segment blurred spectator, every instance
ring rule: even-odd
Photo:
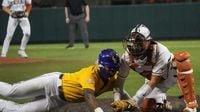
[[[89,4],[94,5],[120,5],[120,4],[124,5],[127,4],[125,5],[138,4],[144,4],[151,3],[149,4],[158,3],[174,3],[189,2],[200,2],[200,0],[86,0]],[[65,1],[66,0],[33,0],[32,3],[33,7],[64,7]],[[2,3],[2,0],[0,0],[0,3]],[[0,8],[2,9],[1,5]]]

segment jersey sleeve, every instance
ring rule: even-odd
[[[8,7],[9,5],[9,4],[8,0],[3,0],[2,5],[4,7]]]
[[[68,7],[69,7],[69,1],[67,0],[65,0],[65,6]]]
[[[160,75],[164,77],[167,75],[168,68],[169,64],[169,62],[171,59],[172,54],[170,52],[165,46],[161,45],[157,46],[159,47],[158,50],[158,54],[157,61],[153,67],[152,72],[154,75]]]
[[[26,4],[32,4],[32,0],[26,0]]]
[[[32,4],[32,0],[26,0],[26,4]]]
[[[88,5],[86,1],[84,0],[82,0],[82,2],[84,6]]]

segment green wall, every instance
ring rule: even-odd
[[[91,21],[88,25],[89,33],[90,37],[90,41],[121,41],[126,34],[137,24],[142,23],[146,25],[151,29],[151,33],[154,38],[159,40],[184,39],[196,39],[200,38],[200,3],[191,3],[189,4],[154,4],[146,5],[112,6],[91,6]],[[39,43],[50,42],[67,42],[68,38],[68,27],[65,23],[64,16],[64,8],[39,9],[34,8],[30,16],[30,20],[31,24],[32,32],[30,43],[41,42]],[[6,34],[7,16],[4,12],[0,11],[0,41],[2,44],[5,34]],[[21,31],[18,27],[13,39],[13,42],[19,43],[21,39]],[[81,41],[80,35],[78,36],[76,41]]]

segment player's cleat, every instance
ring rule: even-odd
[[[23,58],[28,58],[28,56],[24,50],[19,50],[18,53],[19,56]]]
[[[89,49],[89,45],[85,45],[86,50],[88,47]]]
[[[72,45],[69,45],[65,47],[68,49],[72,49],[76,48]]]
[[[1,57],[5,58],[6,56],[6,54],[1,54]]]
[[[197,112],[197,109],[195,107],[194,109],[186,107],[183,111],[184,112]]]

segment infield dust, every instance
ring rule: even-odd
[[[21,64],[34,63],[45,62],[48,61],[43,59],[29,58],[23,58],[9,57],[4,58],[0,57],[0,65],[3,64]]]
[[[63,107],[58,109],[56,109],[53,111],[50,112],[92,112],[94,111],[90,110],[87,103],[83,102],[84,103],[70,103]],[[172,96],[168,96],[168,101],[170,101],[173,107],[173,110],[171,111],[168,112],[182,112],[185,106],[185,104],[183,98],[179,99],[178,97]],[[111,104],[113,100],[111,99],[102,99],[100,100],[99,101],[100,107],[102,107],[104,111],[105,112],[113,112],[112,108],[110,107],[110,103]],[[199,104],[200,100],[200,96],[197,97],[197,101]],[[197,112],[200,112],[200,111],[199,107]]]

